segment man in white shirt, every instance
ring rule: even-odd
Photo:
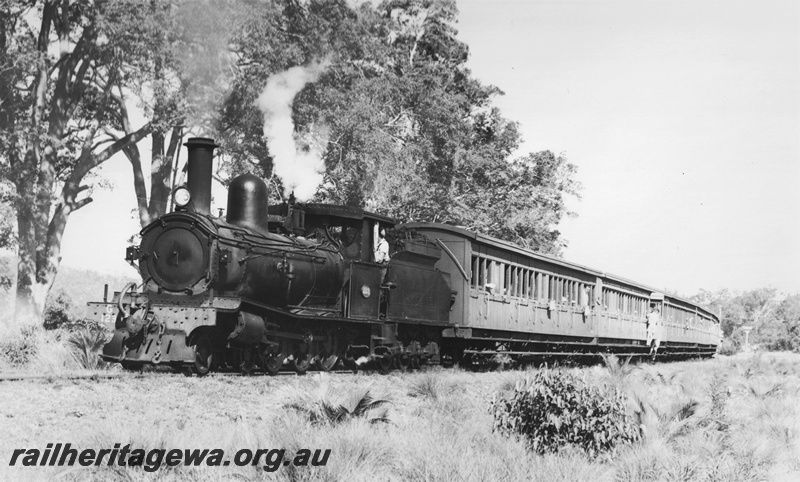
[[[376,230],[378,235],[375,238],[374,258],[376,263],[387,264],[390,258],[389,255],[389,248],[388,243],[385,238],[385,229],[376,225]]]

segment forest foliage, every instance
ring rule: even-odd
[[[724,289],[716,292],[702,290],[690,299],[706,307],[720,316],[724,341],[723,340],[723,352],[735,352],[744,348],[746,337],[749,348],[772,350],[783,350],[800,351],[800,294],[780,295],[775,288],[763,288],[754,290],[741,292],[733,292]],[[745,336],[746,326],[751,328],[749,335]]]
[[[270,76],[295,66],[323,64],[316,81],[308,83],[294,99],[292,117],[297,137],[303,139],[307,148],[321,141],[324,178],[314,200],[361,207],[405,221],[435,221],[459,225],[556,255],[565,244],[557,229],[559,221],[569,213],[564,202],[567,196],[580,194],[574,167],[565,158],[548,151],[513,157],[522,139],[517,124],[503,117],[490,101],[502,92],[494,86],[484,85],[465,67],[470,49],[456,37],[457,9],[453,0],[391,0],[373,6],[366,2],[355,8],[345,1],[277,2],[259,9],[234,38],[236,74],[222,109],[219,130],[224,150],[231,157],[230,174],[254,170],[269,178],[273,173],[274,157],[262,132],[263,117],[255,103]]]
[[[255,104],[270,79],[291,69],[317,66],[320,72],[290,99],[292,132],[301,154],[318,149],[323,182],[312,199],[361,207],[405,221],[437,221],[460,225],[556,255],[565,244],[557,225],[568,213],[564,198],[580,194],[574,167],[563,156],[546,151],[513,157],[522,140],[516,123],[506,118],[490,102],[503,92],[476,79],[466,66],[469,47],[457,38],[457,8],[454,0],[387,0],[379,3],[338,0],[193,1],[69,0],[24,1],[3,0],[0,20],[0,195],[3,201],[0,246],[16,248],[19,258],[16,281],[18,315],[40,319],[61,260],[61,238],[70,215],[91,202],[91,191],[99,184],[92,171],[116,153],[124,154],[131,163],[139,218],[145,224],[167,211],[169,190],[181,176],[174,159],[184,137],[199,134],[217,138],[221,144],[218,178],[224,182],[247,170],[269,178],[275,197],[286,195],[281,177],[274,169],[276,154],[265,138],[264,112]],[[139,143],[149,139],[151,181],[148,187]],[[134,126],[134,111],[140,112],[146,123]]]

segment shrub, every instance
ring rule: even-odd
[[[719,354],[728,356],[733,355],[739,352],[740,348],[738,344],[733,341],[728,339],[724,339],[721,344],[719,350]]]
[[[71,299],[64,290],[59,290],[56,294],[52,294],[48,298],[43,317],[43,325],[46,330],[53,330],[61,327],[65,325],[69,325],[72,321],[70,314],[73,309],[73,304]]]
[[[13,367],[20,367],[29,363],[35,357],[38,352],[38,341],[35,327],[29,326],[23,328],[19,333],[0,343],[0,357],[8,364]]]
[[[639,438],[638,430],[626,411],[626,399],[616,388],[603,390],[587,384],[581,379],[566,372],[545,369],[537,372],[532,381],[528,378],[517,383],[510,399],[493,399],[489,410],[494,418],[494,429],[506,435],[514,435],[523,437],[532,451],[541,454],[559,451],[570,446],[582,449],[591,457],[613,450],[618,444],[631,442]]]

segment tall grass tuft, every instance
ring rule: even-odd
[[[629,377],[639,368],[631,363],[631,357],[621,359],[612,354],[601,354],[608,376],[612,384],[621,390],[627,388]]]
[[[391,403],[389,400],[373,396],[369,387],[354,389],[344,396],[334,396],[331,392],[327,379],[322,379],[318,384],[317,389],[300,394],[295,401],[284,405],[284,408],[292,409],[306,416],[312,424],[323,424],[336,425],[357,418],[365,419],[371,423],[388,422],[388,410],[386,406]]]
[[[81,326],[76,329],[70,335],[67,342],[72,351],[73,356],[80,366],[86,369],[95,370],[107,366],[107,363],[100,358],[99,354],[106,342],[106,333],[103,329],[86,326]]]
[[[444,381],[441,374],[425,374],[411,382],[408,392],[410,396],[434,401],[444,399],[455,391],[456,385],[452,383]]]

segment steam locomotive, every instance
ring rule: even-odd
[[[473,363],[500,355],[515,358],[585,356],[606,352],[637,356],[681,357],[714,355],[720,340],[719,318],[698,305],[624,279],[538,253],[458,227],[434,223],[395,223],[393,219],[352,207],[289,201],[268,207],[268,188],[262,179],[246,173],[234,179],[229,186],[225,217],[210,214],[214,140],[203,138],[188,139],[188,180],[173,192],[174,210],[142,229],[140,245],[127,248],[126,260],[138,266],[142,279],[139,291],[134,283],[101,302],[88,303],[93,317],[113,330],[113,338],[104,347],[102,357],[131,369],[162,364],[204,375],[213,369],[251,371],[258,368],[271,375],[289,367],[301,375],[311,367],[328,372],[341,363],[354,371],[365,362],[381,370],[417,368],[426,363]],[[376,249],[386,232],[388,263]]]

